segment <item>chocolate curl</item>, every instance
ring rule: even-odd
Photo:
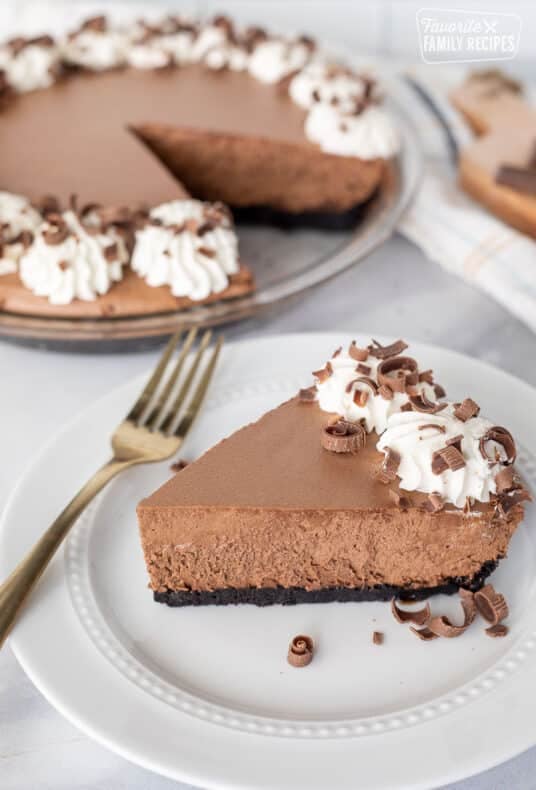
[[[461,403],[455,404],[454,412],[454,416],[463,422],[479,415],[480,409],[479,405],[475,401],[470,398],[466,398]]]
[[[514,486],[514,470],[512,466],[507,466],[500,470],[495,476],[496,489],[498,494],[504,493],[510,491]]]
[[[307,388],[303,388],[299,390],[298,397],[300,403],[313,403],[316,399],[317,389],[315,385],[313,385]]]
[[[324,383],[333,373],[333,368],[330,362],[328,361],[323,369],[317,371],[313,371],[313,376],[318,379],[319,383]]]
[[[420,382],[425,382],[429,384],[429,385],[433,385],[434,381],[433,372],[430,368],[429,370],[426,370],[419,373],[418,380]]]
[[[369,354],[377,358],[384,360],[401,354],[408,346],[404,341],[400,339],[387,346],[383,346],[377,341],[373,339],[372,344],[368,346]]]
[[[398,452],[386,446],[385,451],[385,456],[382,465],[376,474],[376,478],[380,483],[388,484],[396,479],[396,474],[400,464],[401,458]]]
[[[481,438],[479,442],[479,447],[482,457],[491,464],[500,463],[507,465],[513,464],[516,458],[516,448],[514,440],[512,436],[508,430],[501,426],[492,426]],[[502,446],[507,460],[501,460],[499,456],[491,457],[487,450],[487,442],[493,441]]]
[[[405,356],[395,356],[397,357],[385,359],[378,365],[377,374],[379,384],[388,386],[394,392],[405,392],[408,386],[415,386],[418,382],[418,364],[413,358]]]
[[[417,426],[419,431],[428,430],[428,429],[437,431],[439,433],[446,433],[446,427],[442,425],[431,423],[428,423]]]
[[[425,641],[431,641],[437,639],[438,635],[431,631],[429,627],[425,626],[424,628],[420,629],[411,626],[410,631],[414,633],[420,640]]]
[[[487,584],[482,589],[475,593],[474,600],[476,607],[483,618],[493,626],[497,625],[509,615],[509,609],[505,597],[501,594],[495,591],[493,585]]]
[[[42,237],[46,244],[53,246],[59,245],[65,241],[70,234],[69,228],[60,214],[50,214],[47,218],[49,225],[42,233]]]
[[[452,471],[457,471],[465,466],[465,460],[460,449],[453,445],[447,445],[447,446],[436,451],[432,455],[432,461],[431,466],[433,474],[440,475],[448,469]]]
[[[364,447],[366,442],[366,432],[363,426],[359,423],[355,423],[347,421],[341,418],[335,422],[325,427],[321,436],[321,441],[323,448],[331,452],[340,453],[356,453]]]
[[[485,629],[485,633],[490,637],[495,638],[501,638],[506,636],[510,632],[507,626],[503,624],[496,624]]]
[[[457,626],[452,623],[447,616],[441,616],[432,618],[428,624],[429,629],[438,636],[449,638],[455,638],[461,636],[473,622],[475,618],[477,609],[476,608],[474,597],[468,590],[460,594],[462,608],[464,613],[464,621],[461,626]]]
[[[394,393],[390,386],[386,384],[381,384],[378,390],[378,394],[385,400],[392,400],[394,397]]]
[[[353,359],[359,362],[364,362],[368,358],[369,354],[368,350],[360,348],[356,345],[355,339],[350,345],[348,351],[349,356]]]
[[[384,635],[382,632],[374,631],[372,635],[372,640],[374,645],[379,645],[383,644],[384,639]]]
[[[400,608],[397,603],[395,597],[391,601],[391,611],[396,621],[400,623],[412,623],[419,626],[423,626],[427,624],[431,617],[431,612],[429,603],[427,601],[423,609],[415,610],[405,610]]]
[[[447,404],[445,403],[438,403],[430,400],[425,393],[420,393],[415,395],[410,395],[409,400],[412,406],[413,410],[424,413],[434,414],[446,408]]]
[[[434,513],[438,512],[442,510],[444,506],[444,500],[439,494],[434,492],[428,495],[427,499],[424,503],[424,508],[428,511]]]
[[[378,393],[378,386],[374,380],[367,376],[362,376],[350,381],[345,390],[350,393],[355,385],[359,384],[363,384],[369,388],[374,396]],[[353,400],[356,405],[360,407],[364,407],[370,394],[366,391],[358,388],[356,388],[353,396]]]
[[[289,646],[288,654],[287,658],[288,662],[291,666],[299,668],[304,667],[312,662],[314,651],[314,644],[312,639],[306,635],[297,635],[292,640]]]

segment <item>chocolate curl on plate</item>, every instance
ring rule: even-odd
[[[421,641],[431,641],[437,639],[438,635],[431,631],[429,627],[426,626],[420,629],[411,626],[410,631],[414,633]]]
[[[509,611],[508,605],[505,598],[502,594],[495,591],[493,585],[487,584],[480,590],[474,594],[474,601],[479,612],[483,618],[493,626],[496,625],[508,617]]]
[[[396,598],[391,599],[391,611],[396,621],[400,623],[412,623],[419,626],[423,626],[427,624],[431,617],[431,612],[429,603],[427,601],[423,608],[416,610],[405,610],[400,608],[397,603]]]
[[[501,426],[492,426],[481,438],[479,442],[479,447],[482,457],[491,464],[500,463],[507,465],[513,464],[516,458],[516,448],[514,440],[512,436],[508,430]],[[494,442],[502,447],[505,457],[504,460],[497,450],[492,457],[488,451],[488,442]]]
[[[361,424],[348,421],[341,418],[335,422],[325,427],[322,432],[321,439],[322,446],[328,451],[338,453],[356,453],[365,446],[366,440],[366,432],[364,428]]]
[[[368,346],[369,354],[377,358],[384,360],[401,354],[408,346],[404,341],[400,339],[387,346],[383,346],[377,341],[373,339],[372,344]]]
[[[509,630],[507,626],[501,623],[491,626],[485,629],[485,633],[490,637],[495,638],[499,638],[504,637],[508,634]]]
[[[299,668],[304,667],[312,662],[314,651],[314,644],[312,638],[306,635],[297,635],[292,640],[289,646],[287,660],[291,666]]]
[[[413,358],[405,356],[398,356],[385,359],[378,365],[377,374],[379,385],[385,385],[390,388],[393,392],[406,392],[407,387],[414,386],[418,383],[418,364]]]
[[[458,626],[453,624],[447,616],[432,617],[428,624],[429,629],[438,636],[448,638],[455,638],[461,636],[469,627],[475,619],[477,608],[476,608],[474,596],[468,591],[463,590],[463,594],[460,590],[460,595],[461,603],[464,614],[464,621],[462,625]]]

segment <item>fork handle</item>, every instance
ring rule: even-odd
[[[80,490],[30,550],[0,587],[0,649],[3,644],[23,605],[33,588],[53,557],[60,545],[79,516],[89,503],[110,480],[127,467],[132,465],[132,461],[120,461],[112,459],[97,471],[93,476]]]

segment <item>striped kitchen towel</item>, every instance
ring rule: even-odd
[[[422,249],[429,259],[488,294],[536,332],[536,242],[498,219],[461,191],[457,184],[456,170],[449,157],[449,148],[444,131],[415,93],[405,85],[402,89],[406,108],[420,130],[426,155],[425,175],[419,191],[413,203],[400,222],[398,229],[406,237]],[[412,70],[411,77],[426,88],[442,112],[456,141],[462,145],[470,139],[470,132],[448,103],[447,94],[449,87],[463,79],[463,71],[423,65]]]

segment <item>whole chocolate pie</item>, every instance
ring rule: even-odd
[[[315,385],[228,437],[185,468],[137,507],[141,539],[154,599],[173,606],[248,602],[257,604],[377,600],[399,595],[415,599],[439,592],[451,593],[461,588],[477,590],[507,552],[510,538],[523,517],[524,501],[530,497],[515,470],[516,444],[507,429],[480,417],[478,403],[468,398],[459,403],[449,402],[429,370],[422,371],[400,340],[386,347],[376,343],[337,350],[325,367],[315,373]]]
[[[201,23],[170,17],[155,25],[140,21],[123,29],[110,25],[104,17],[93,17],[62,40],[47,37],[13,39],[0,47],[0,302],[5,310],[69,316],[129,315],[173,309],[240,295],[253,289],[251,273],[240,261],[231,213],[221,204],[265,216],[292,216],[296,222],[340,221],[370,197],[383,178],[386,161],[397,152],[398,136],[383,108],[374,80],[332,60],[308,37],[281,38],[258,28],[238,29],[226,16]]]

